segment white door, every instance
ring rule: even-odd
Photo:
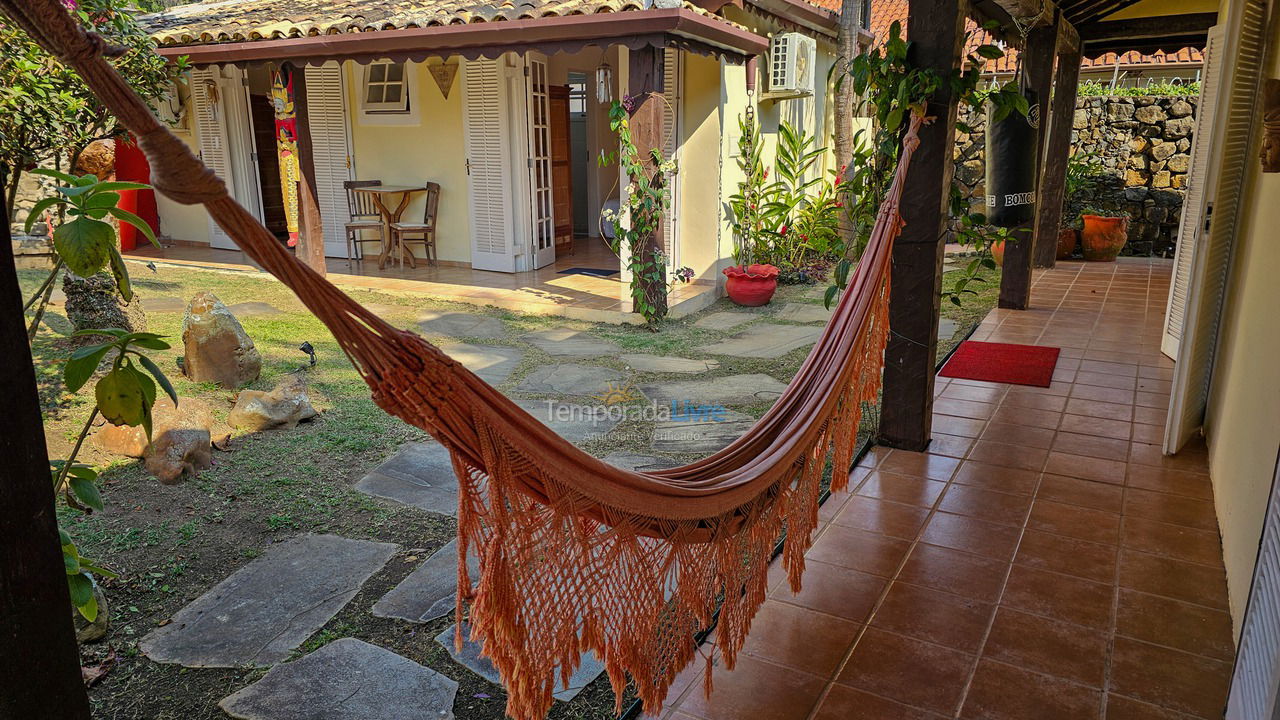
[[[1275,718],[1280,712],[1280,495],[1276,492],[1280,481],[1280,464],[1278,464],[1264,521],[1262,536],[1243,624],[1226,713],[1226,720],[1249,720]]]
[[[261,222],[263,218],[263,206],[251,115],[249,107],[249,91],[243,70],[229,67],[224,70],[224,76],[220,81],[221,95],[225,109],[224,113],[230,169],[236,191],[233,197],[251,214]]]
[[[677,172],[667,176],[669,204],[663,218],[664,251],[670,271],[678,267],[680,248],[679,242],[680,214],[679,169],[682,132],[682,54],[679,49],[669,47],[664,49],[663,133],[663,158],[676,161]]]
[[[227,109],[221,100],[222,92],[218,67],[192,69],[190,77],[190,84],[193,120],[199,143],[199,154],[204,163],[218,176],[224,180],[232,197],[236,196],[235,182],[232,176],[226,126]],[[210,243],[213,248],[236,249],[234,241],[210,218],[209,223]]]
[[[555,262],[555,227],[552,170],[548,71],[546,57],[540,53],[530,52],[526,54],[527,96],[526,106],[528,142],[528,192],[530,211],[531,246],[534,270]]]
[[[323,226],[325,256],[346,257],[345,225],[351,220],[343,182],[352,179],[350,141],[345,99],[342,66],[332,61],[320,66],[307,66],[305,85],[309,127],[315,173],[315,192]]]
[[[511,146],[513,125],[510,116],[509,87],[513,71],[505,55],[497,60],[479,59],[465,62],[463,68],[464,131],[472,248],[471,264],[474,269],[510,272],[516,271],[513,219]]]

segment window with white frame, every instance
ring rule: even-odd
[[[408,75],[404,62],[376,61],[366,66],[361,108],[365,113],[376,114],[405,114],[410,112]]]

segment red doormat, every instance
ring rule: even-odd
[[[967,341],[962,343],[938,374],[947,377],[1043,387],[1049,387],[1061,348],[1028,345]]]

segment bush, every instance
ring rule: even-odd
[[[1126,86],[1112,87],[1109,83],[1093,80],[1080,82],[1078,93],[1080,97],[1167,97],[1171,96],[1190,97],[1197,97],[1200,93],[1200,81],[1185,82],[1154,82],[1139,86]]]

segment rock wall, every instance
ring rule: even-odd
[[[1078,99],[1073,119],[1072,152],[1095,152],[1103,168],[1103,178],[1091,196],[1068,198],[1069,205],[1090,205],[1128,212],[1131,218],[1129,240],[1123,254],[1173,256],[1190,161],[1189,153],[1195,121],[1197,98],[1181,97],[1083,97]],[[958,132],[955,150],[956,178],[963,190],[974,199],[982,198],[985,169],[984,117],[963,111],[960,120],[970,125],[970,132]]]

